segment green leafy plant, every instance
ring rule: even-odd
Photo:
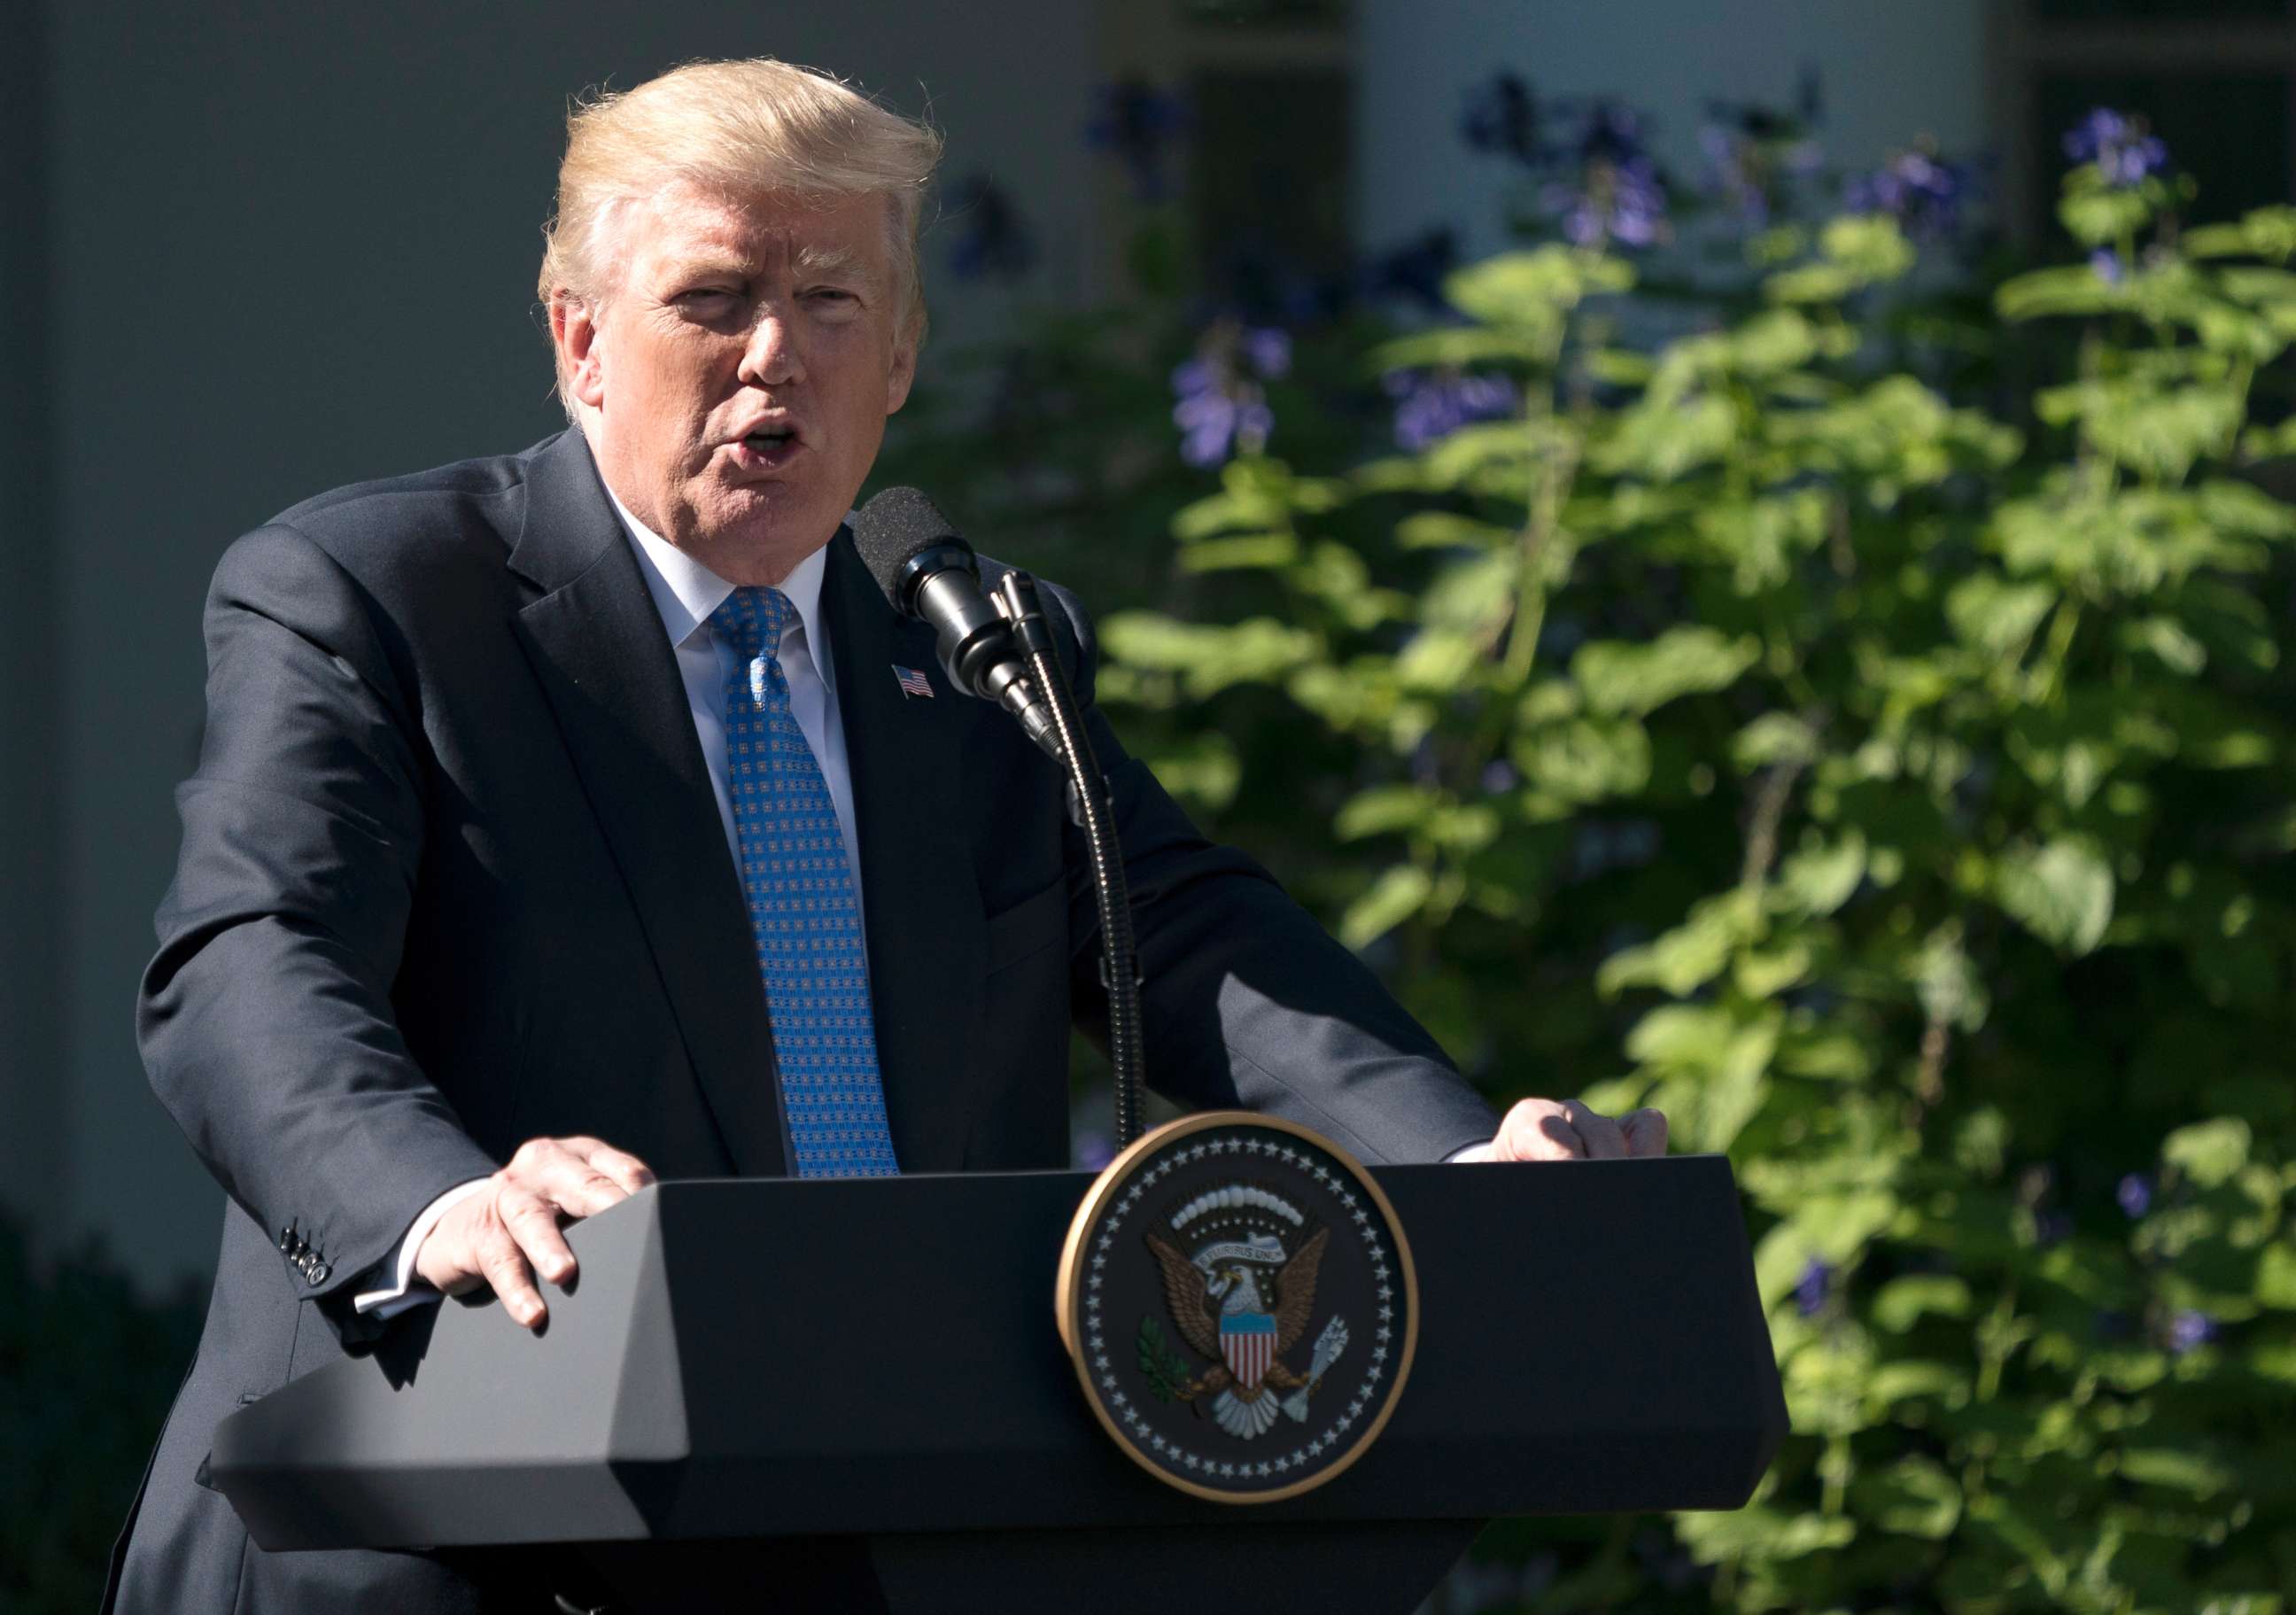
[[[1494,1095],[1582,1091],[1599,1109],[1662,1106],[1679,1149],[1728,1153],[1742,1184],[1794,1431],[1751,1507],[1737,1513],[1495,1531],[1486,1554],[1548,1556],[1535,1606],[2276,1611],[2296,1586],[2296,1251],[2286,1202],[2296,1184],[2291,687],[2277,641],[2291,581],[2285,348],[2296,333],[2296,210],[2179,232],[2173,184],[2128,136],[2069,176],[2062,223],[2095,257],[2001,283],[1996,324],[1959,321],[1951,364],[1924,359],[1915,242],[1879,209],[1757,236],[1750,284],[1713,298],[1702,324],[1638,343],[1635,265],[1602,242],[1532,246],[1456,273],[1447,289],[1462,321],[1370,343],[1343,332],[1356,371],[1507,391],[1406,454],[1317,455],[1278,398],[1276,432],[1175,514],[1160,586],[1130,552],[1099,688],[1128,736],[1217,832],[1255,849],[1374,963]],[[1103,446],[1152,434],[1144,411]]]

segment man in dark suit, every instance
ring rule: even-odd
[[[841,522],[908,388],[922,330],[913,241],[937,139],[827,78],[770,61],[688,67],[576,115],[542,282],[571,430],[528,451],[320,496],[236,542],[219,566],[206,609],[209,721],[198,772],[178,794],[184,840],[139,1006],[151,1080],[231,1198],[208,1327],[116,1554],[107,1606],[129,1611],[550,1608],[548,1586],[483,1587],[461,1565],[398,1553],[263,1554],[203,1478],[209,1432],[235,1407],[371,1341],[405,1308],[483,1285],[531,1326],[574,1266],[560,1228],[665,1176],[1011,1169],[1067,1164],[1067,1029],[1103,1013],[1091,890],[1056,771],[1004,716],[939,685],[929,631],[896,618],[863,569]],[[1154,1084],[1188,1105],[1242,1105],[1294,1118],[1372,1161],[1656,1153],[1664,1121],[1529,1100],[1497,1122],[1423,1031],[1248,858],[1207,844],[1092,709],[1090,731],[1112,783],[1137,913]],[[1094,643],[1074,600],[1051,590],[1081,701],[1092,701]]]

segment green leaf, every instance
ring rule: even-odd
[[[1347,801],[1334,819],[1334,832],[1342,841],[1414,828],[1423,823],[1439,800],[1433,792],[1406,783],[1371,788]]]
[[[2259,1256],[2254,1291],[2256,1299],[2262,1307],[2284,1310],[2296,1309],[2296,1250],[2284,1238],[2267,1245]]]
[[[1233,801],[1242,776],[1242,761],[1232,741],[1216,729],[1192,734],[1140,754],[1164,789],[1184,803],[1207,814],[1222,811]]]
[[[2179,1168],[2192,1182],[2203,1188],[2214,1188],[2230,1181],[2248,1161],[2252,1136],[2248,1122],[2236,1117],[2222,1117],[2182,1127],[2165,1137],[2161,1149],[2162,1160]]]
[[[1549,244],[1530,250],[1505,253],[1453,273],[1445,283],[1445,294],[1460,311],[1488,324],[1522,326],[1544,332],[1556,317],[1590,294],[1623,292],[1634,283],[1634,270],[1622,259]]]
[[[1450,512],[1418,512],[1398,524],[1397,541],[1406,549],[1470,548],[1487,551],[1510,547],[1518,540],[1516,530],[1472,520]]]
[[[1177,560],[1183,570],[1193,572],[1275,568],[1290,564],[1298,558],[1298,539],[1289,533],[1272,533],[1201,541],[1190,544],[1180,550]]]
[[[1131,668],[1175,672],[1191,694],[1201,698],[1238,683],[1273,683],[1312,659],[1319,647],[1315,635],[1265,618],[1250,619],[1228,627],[1201,627],[1150,612],[1117,612],[1100,624],[1101,644],[1113,660]]]
[[[2147,1485],[2164,1487],[2203,1500],[2234,1486],[2234,1477],[2226,1466],[2195,1452],[2168,1447],[2146,1447],[2125,1450],[2119,1455],[2118,1471],[2123,1479]]]
[[[2059,217],[2069,233],[2086,246],[2106,245],[2141,229],[2149,220],[2153,208],[2137,189],[2098,185],[2073,189],[2059,205]]]
[[[1750,774],[1764,767],[1784,763],[1807,766],[1819,756],[1819,740],[1814,730],[1802,719],[1791,714],[1774,712],[1764,714],[1746,726],[1732,742],[1732,759],[1742,773]]]
[[[1848,1545],[1857,1537],[1857,1523],[1847,1516],[1783,1513],[1774,1508],[1754,1505],[1730,1512],[1696,1513],[1676,1515],[1675,1529],[1695,1557],[1709,1564],[1749,1556],[1763,1561],[1792,1561]]]
[[[1949,1537],[1959,1521],[1962,1505],[1961,1483],[1932,1458],[1918,1454],[1907,1455],[1880,1470],[1861,1472],[1851,1491],[1856,1513],[1887,1532],[1935,1541]]]
[[[1516,737],[1510,755],[1530,785],[1567,803],[1585,804],[1639,793],[1651,779],[1652,750],[1649,733],[1635,720],[1589,717],[1553,724]]]
[[[1684,694],[1726,689],[1759,660],[1759,645],[1751,635],[1733,636],[1704,626],[1677,626],[1642,645],[1616,641],[1594,642],[1581,646],[1571,660],[1571,676],[1584,692],[1588,708],[1595,712],[1642,716]]]
[[[1871,1314],[1878,1327],[1900,1334],[1913,1327],[1923,1316],[1931,1315],[1950,1319],[1964,1319],[1970,1315],[1972,1301],[1967,1283],[1959,1277],[1943,1275],[1908,1275],[1888,1282],[1875,1295]]]
[[[1337,936],[1349,947],[1360,950],[1418,913],[1432,893],[1434,884],[1427,872],[1413,865],[1396,865],[1382,872],[1368,889],[1349,905],[1341,920]]]
[[[1652,986],[1677,997],[1687,996],[1721,972],[1739,948],[1759,934],[1762,924],[1757,898],[1744,891],[1735,891],[1697,903],[1685,922],[1648,944],[1621,950],[1604,961],[1597,973],[1597,990],[1609,996],[1633,986]],[[1646,1039],[1657,1035],[1649,1020],[1636,1036]],[[1631,1042],[1628,1049],[1639,1058],[1650,1058],[1647,1044],[1640,1053]]]
[[[1864,877],[1867,867],[1866,843],[1863,833],[1852,827],[1831,841],[1816,832],[1806,835],[1800,846],[1782,862],[1775,877],[1773,902],[1785,910],[1813,918],[1833,914],[1849,900]]]
[[[1946,613],[1958,637],[1995,658],[2011,658],[2021,654],[2038,627],[2060,598],[2060,591],[2047,583],[2012,583],[1992,573],[1979,573],[1956,585],[1947,594]]]
[[[2126,295],[2086,264],[2038,270],[2006,280],[1996,293],[1995,307],[2004,319],[2018,321],[2051,316],[2089,316],[2102,313],[2126,303]]]
[[[2004,855],[1997,865],[1992,889],[2000,906],[2037,935],[2066,953],[2079,955],[2094,950],[2102,939],[2113,913],[2115,884],[2111,867],[2091,845],[2069,838]]]

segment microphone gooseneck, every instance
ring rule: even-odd
[[[1109,1053],[1114,1074],[1116,1148],[1122,1151],[1141,1133],[1144,1076],[1139,972],[1127,881],[1107,780],[1101,772],[1033,583],[1025,572],[1006,572],[994,597],[983,594],[973,550],[922,492],[903,487],[881,493],[858,512],[852,528],[861,559],[898,612],[929,623],[936,631],[938,656],[955,689],[1002,705],[1068,774],[1075,816],[1086,840],[1101,924],[1103,982],[1109,1000]]]

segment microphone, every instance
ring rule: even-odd
[[[1036,744],[1056,762],[1065,760],[1054,718],[1013,636],[1011,625],[985,595],[980,585],[975,552],[926,496],[913,488],[894,488],[880,493],[857,512],[853,524],[856,546],[865,567],[899,614],[929,623],[936,632],[938,655],[952,685],[961,692],[998,704],[1013,716]]]
[[[1102,775],[1032,579],[1013,570],[1002,577],[994,603],[981,590],[974,552],[924,495],[911,488],[895,488],[879,494],[857,513],[853,524],[857,547],[866,568],[898,612],[932,625],[941,663],[956,689],[1002,705],[1068,775],[1071,816],[1084,832],[1100,921],[1102,981],[1108,994],[1107,1043],[1114,1079],[1116,1135],[1119,1151],[1141,1134],[1144,1076],[1140,975],[1128,890],[1109,781]]]

